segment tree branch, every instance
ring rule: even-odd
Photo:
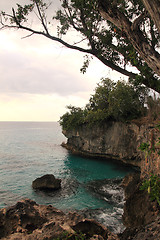
[[[80,18],[82,22],[84,30],[84,31],[88,33],[89,31],[89,30],[85,21],[85,17],[83,12],[83,8],[80,12],[81,13]],[[93,36],[92,31],[93,30],[90,30],[91,34],[89,34],[88,39],[90,44],[93,50],[94,48],[95,50],[95,46],[92,40],[92,34]]]
[[[131,26],[131,30],[134,31],[136,31],[139,27],[140,24],[146,15],[146,11],[144,12],[138,17],[134,20]]]
[[[88,39],[87,38],[87,37],[79,41],[74,43],[73,45],[79,44],[80,43]]]
[[[33,34],[34,36],[34,33],[30,33],[32,34],[27,35],[24,37],[21,38],[24,39],[32,36]]]
[[[39,17],[40,15],[41,22],[47,34],[49,34],[48,29],[45,23],[44,24],[44,19],[42,15],[39,7],[38,2],[36,2],[36,6],[38,11]]]
[[[98,51],[93,49],[86,49],[79,47],[75,45],[70,44],[59,38],[51,35],[48,33],[43,32],[39,31],[37,31],[28,27],[22,25],[18,22],[17,21],[15,14],[14,15],[14,19],[16,23],[19,26],[13,26],[15,29],[15,27],[19,29],[25,30],[31,32],[31,34],[26,37],[28,37],[33,35],[34,34],[42,35],[43,36],[47,37],[47,38],[52,40],[58,42],[64,46],[71,49],[80,51],[81,52],[90,54],[94,56],[99,59],[102,63],[116,71],[120,72],[120,73],[130,77],[135,78],[136,74],[133,73],[126,70],[122,68],[117,65],[116,65],[109,60],[105,59],[104,57],[100,55]],[[4,27],[10,28],[10,26],[6,25]]]
[[[14,8],[12,8],[13,15],[12,19],[14,20],[18,27],[20,27],[20,24],[18,20],[17,19]]]

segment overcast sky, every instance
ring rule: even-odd
[[[80,68],[82,67],[84,54],[76,51],[68,49],[57,43],[40,36],[34,36],[22,39],[27,34],[25,32],[14,30],[4,30],[0,32],[0,121],[58,121],[61,115],[63,115],[66,111],[66,105],[83,106],[87,103],[97,84],[102,77],[108,77],[117,80],[122,76],[103,65],[102,63],[95,59],[93,59],[88,69],[86,74],[80,73]],[[0,0],[0,10],[5,10],[10,11],[11,7],[15,5],[16,2],[22,3],[23,2],[28,3],[31,1],[17,0]]]

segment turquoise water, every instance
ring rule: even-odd
[[[30,198],[41,204],[51,204],[58,208],[65,210],[77,210],[86,215],[97,219],[108,226],[112,226],[117,225],[117,232],[121,226],[121,217],[123,210],[123,204],[124,200],[123,191],[117,182],[111,180],[123,178],[131,170],[128,168],[114,162],[110,161],[81,157],[72,155],[60,145],[60,144],[67,139],[62,135],[60,125],[54,122],[52,123],[18,122],[0,122],[0,208],[5,207],[13,204],[21,198]],[[39,177],[45,174],[53,174],[57,177],[62,179],[62,189],[53,193],[46,193],[38,191],[34,191],[31,186],[33,180],[38,177]]]

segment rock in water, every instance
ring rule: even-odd
[[[53,174],[47,174],[43,176],[34,180],[32,183],[32,187],[35,189],[44,190],[56,190],[61,188],[61,179],[56,179]]]

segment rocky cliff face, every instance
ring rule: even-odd
[[[123,222],[126,227],[125,231],[119,236],[121,240],[130,240],[128,239],[137,240],[153,240],[160,239],[160,208],[157,202],[155,201],[151,201],[149,196],[147,192],[145,191],[140,190],[140,186],[142,183],[139,174],[130,174],[123,179],[123,184],[125,191],[125,202],[123,218]]]
[[[153,124],[148,124],[139,126],[134,123],[130,123],[114,122],[110,121],[100,126],[96,125],[91,127],[87,125],[84,125],[75,130],[63,131],[63,133],[68,139],[66,146],[67,148],[76,153],[80,154],[110,158],[117,159],[125,163],[140,167],[141,168],[143,167],[144,171],[146,171],[144,161],[146,158],[146,153],[142,152],[139,148],[140,144],[144,142],[151,142],[152,146],[154,141],[160,136],[160,134],[154,129]],[[158,159],[157,162],[148,167],[148,171],[153,170],[150,168],[153,168],[154,173],[159,172],[160,166]],[[150,161],[148,155],[148,162]]]

